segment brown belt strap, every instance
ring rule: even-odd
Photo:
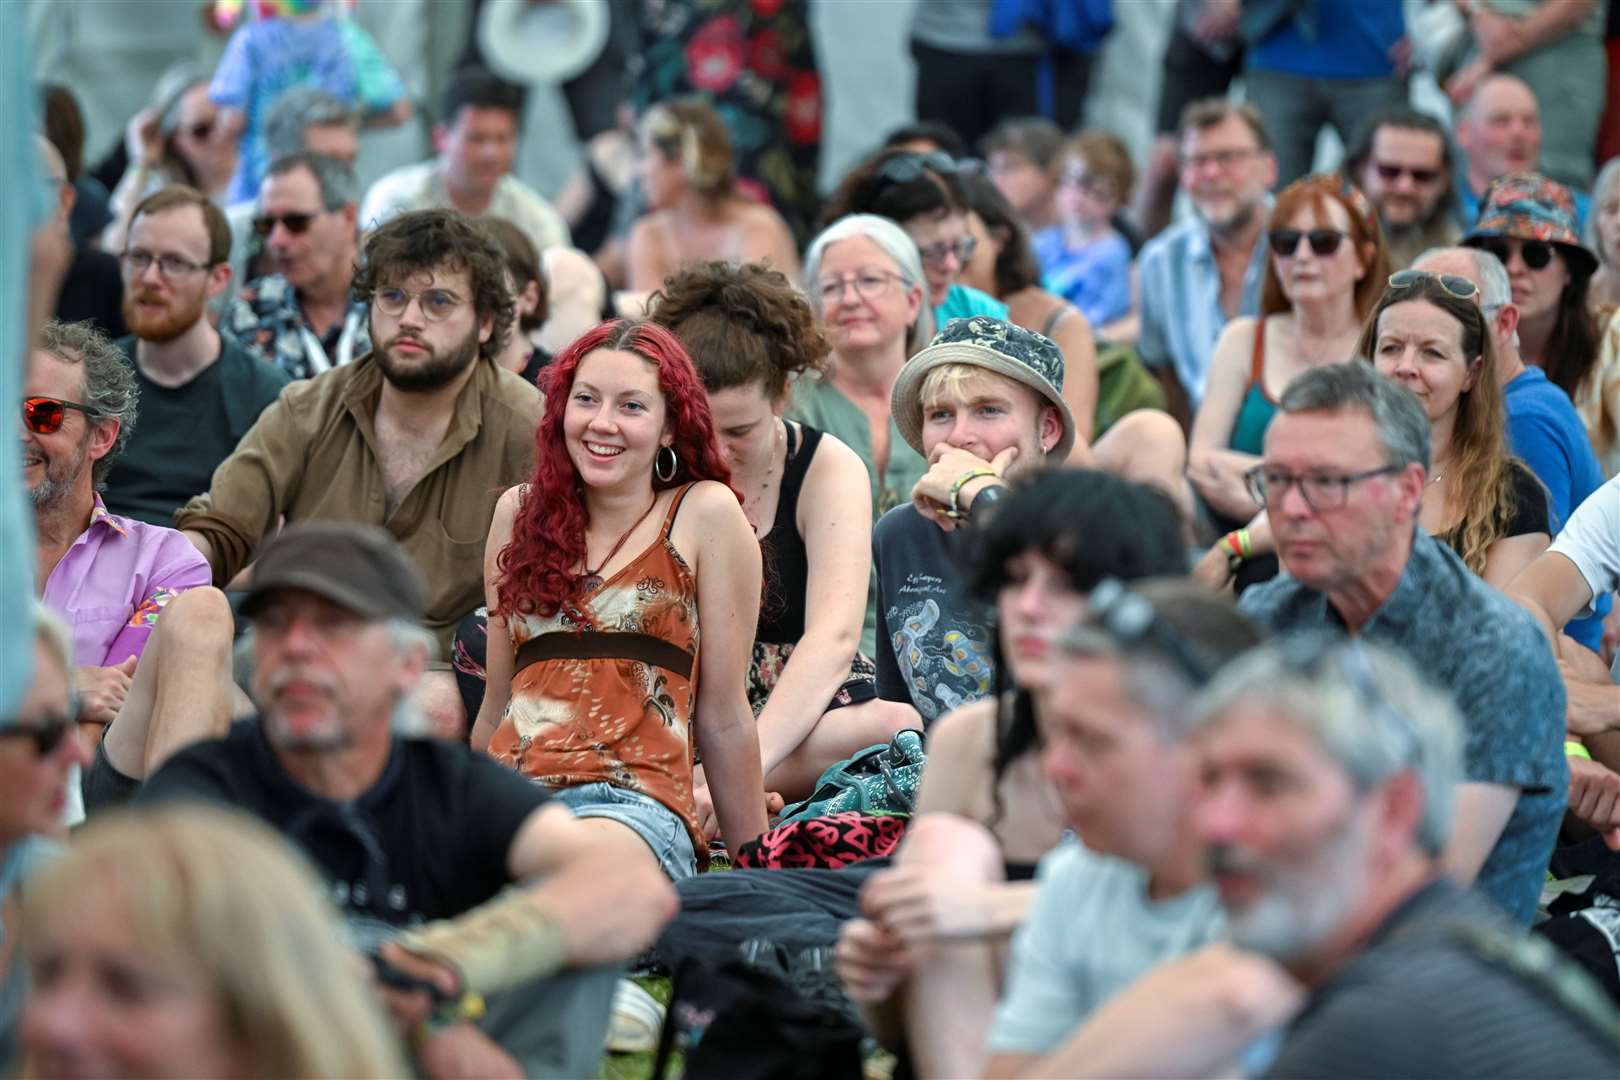
[[[537,662],[554,659],[629,659],[662,668],[690,680],[694,662],[693,654],[670,642],[652,635],[628,632],[589,631],[577,633],[559,631],[544,634],[520,646],[515,654],[516,670],[520,671]]]

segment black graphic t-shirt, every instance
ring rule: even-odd
[[[235,722],[226,738],[196,743],[173,756],[143,786],[138,800],[201,799],[228,804],[262,819],[308,855],[330,886],[334,903],[344,912],[355,947],[366,949],[405,927],[433,919],[454,917],[490,899],[511,881],[507,858],[519,828],[550,796],[547,790],[459,744],[429,739],[397,739],[379,781],[353,802],[337,803],[305,789],[285,773],[256,721]]]

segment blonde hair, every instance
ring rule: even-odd
[[[1036,402],[1038,420],[1042,412],[1040,407],[1050,404],[1044,397],[1025,384],[974,364],[954,362],[941,364],[925,372],[918,390],[919,402],[925,413],[929,406],[945,400],[970,400],[975,392],[992,392],[1005,393],[1009,386],[1030,395]]]
[[[693,187],[709,198],[723,198],[732,192],[734,159],[729,133],[720,114],[701,97],[687,96],[653,106],[643,118],[643,130],[647,139],[670,161],[678,164]]]
[[[268,827],[235,811],[194,805],[119,812],[97,817],[75,836],[69,853],[40,872],[24,895],[24,918],[32,927],[54,924],[72,928],[72,913],[84,895],[109,895],[109,879],[116,883],[135,938],[153,952],[188,955],[206,972],[248,1075],[311,1078],[407,1075],[398,1042],[342,937],[337,916],[312,870]]]

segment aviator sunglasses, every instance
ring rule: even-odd
[[[101,410],[76,403],[48,397],[28,397],[22,401],[23,422],[27,430],[35,434],[50,435],[61,429],[69,409],[84,413],[89,419],[96,419],[105,415]]]
[[[1337,251],[1347,234],[1338,230],[1316,229],[1305,231],[1284,228],[1269,230],[1268,241],[1273,253],[1283,257],[1293,257],[1297,252],[1301,239],[1307,241],[1313,254],[1323,257],[1329,256]]]

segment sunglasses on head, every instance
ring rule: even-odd
[[[1409,269],[1396,272],[1389,277],[1387,283],[1390,288],[1399,289],[1417,285],[1426,281],[1434,281],[1448,294],[1457,299],[1467,300],[1476,296],[1479,290],[1473,281],[1457,275],[1447,274],[1436,274],[1421,270]]]
[[[1414,168],[1381,162],[1375,162],[1374,167],[1379,177],[1386,182],[1394,182],[1404,174],[1410,176],[1415,183],[1422,184],[1434,183],[1441,175],[1441,171],[1437,169],[1428,169]]]
[[[42,759],[48,757],[60,746],[76,724],[76,716],[57,714],[32,724],[17,723],[12,726],[0,730],[0,737],[32,739],[37,756]]]
[[[1283,257],[1294,257],[1302,238],[1307,241],[1312,252],[1318,256],[1329,256],[1337,251],[1347,234],[1338,230],[1324,229],[1314,229],[1307,231],[1292,229],[1273,229],[1268,232],[1268,240],[1273,253]]]
[[[929,172],[945,175],[954,175],[960,171],[955,160],[943,151],[936,150],[924,154],[910,153],[897,156],[884,163],[878,170],[878,179],[892,183],[911,183],[921,179]]]
[[[308,230],[317,214],[312,213],[290,213],[279,215],[262,215],[254,218],[253,223],[255,233],[261,237],[268,237],[278,223],[283,225],[291,234],[300,235]]]
[[[1532,270],[1540,270],[1546,268],[1551,262],[1555,253],[1554,245],[1548,242],[1535,240],[1519,241],[1520,257],[1526,267]],[[1505,266],[1508,262],[1514,241],[1500,238],[1488,238],[1477,241],[1477,246],[1498,258]]]
[[[68,410],[79,411],[92,420],[105,415],[101,410],[73,402],[47,397],[28,397],[22,401],[23,422],[27,430],[35,434],[46,435],[55,433],[62,427]]]

